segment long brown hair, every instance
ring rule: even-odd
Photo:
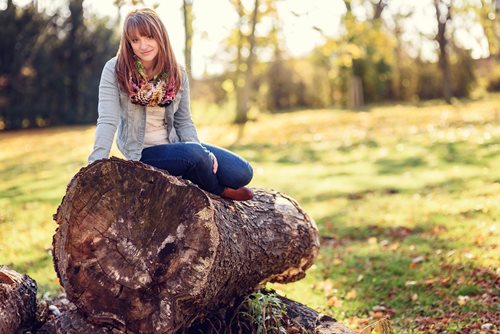
[[[117,61],[115,69],[117,80],[121,89],[126,92],[129,92],[128,82],[130,74],[135,82],[139,82],[140,79],[135,67],[134,53],[130,41],[138,35],[145,36],[152,36],[157,42],[159,47],[159,51],[154,64],[153,72],[155,75],[164,72],[168,73],[169,80],[173,80],[176,94],[181,87],[181,72],[173,51],[171,45],[166,28],[155,11],[146,8],[132,11],[126,16],[123,27],[123,32],[121,36],[120,45],[117,54]]]

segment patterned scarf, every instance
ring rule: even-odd
[[[168,75],[168,73],[164,72],[156,76],[150,81],[147,75],[145,68],[139,59],[135,59],[135,65],[136,69],[140,76],[140,82],[135,82],[132,75],[129,76],[129,95],[132,103],[140,105],[153,107],[158,106],[162,107],[170,104],[176,95],[174,83]]]

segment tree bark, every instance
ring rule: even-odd
[[[303,334],[355,334],[352,330],[328,316],[319,313],[302,304],[281,296],[276,296],[279,300],[286,308],[286,315],[282,317],[281,322],[282,326],[288,333]],[[250,322],[248,318],[244,315],[248,310],[243,303],[232,307],[219,310],[208,318],[202,321],[195,323],[187,329],[181,330],[176,334],[252,334],[256,332],[256,326]],[[61,315],[56,318],[52,317],[45,323],[43,327],[36,331],[37,334],[78,334],[82,333],[91,334],[122,334],[126,332],[111,327],[101,326],[92,324],[87,321],[84,316],[75,309],[74,304],[69,309],[65,310]],[[63,308],[64,306],[59,305],[57,306]]]
[[[5,266],[0,266],[0,333],[20,333],[32,326],[35,321],[36,313],[36,283],[26,275],[22,275],[12,270]]]
[[[53,252],[56,271],[68,297],[92,323],[112,326],[121,330],[145,333],[172,333],[188,326],[215,310],[231,305],[236,298],[246,295],[262,282],[292,282],[305,276],[305,270],[311,266],[319,248],[318,232],[315,224],[293,199],[273,191],[255,190],[254,200],[245,202],[234,202],[206,193],[194,185],[145,164],[112,158],[98,161],[82,169],[72,180],[54,218],[59,225],[54,237]]]

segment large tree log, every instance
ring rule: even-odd
[[[196,186],[141,163],[112,158],[98,161],[82,169],[72,180],[54,218],[60,224],[54,238],[53,254],[56,271],[69,299],[95,324],[109,324],[118,329],[144,333],[172,333],[191,324],[212,311],[231,304],[237,297],[245,295],[262,281],[289,282],[302,278],[316,255],[319,247],[318,232],[314,223],[291,198],[276,192],[256,190],[254,200],[245,202],[234,202],[210,195]]]
[[[4,266],[0,266],[0,333],[4,334],[15,333],[20,333],[24,330],[31,327],[35,321],[36,313],[36,284],[31,278],[26,275],[22,275]]]
[[[286,314],[281,317],[281,325],[289,334],[354,334],[354,331],[346,327],[332,318],[321,314],[302,304],[281,296],[276,296],[280,302],[286,309]],[[249,311],[246,301],[246,298],[242,298],[243,302],[239,303],[230,308],[223,308],[212,314],[206,319],[195,323],[190,327],[179,332],[178,334],[253,334],[257,332],[257,325],[251,322],[246,315]],[[58,317],[50,317],[42,328],[36,331],[37,334],[123,334],[127,332],[104,326],[94,325],[88,322],[82,314],[77,311],[75,305],[61,305],[58,300],[55,300],[53,305],[64,312]],[[270,331],[274,334],[278,331]]]

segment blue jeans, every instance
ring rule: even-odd
[[[202,189],[220,196],[226,187],[237,189],[248,184],[251,180],[253,176],[253,170],[249,163],[242,158],[227,150],[222,148],[206,144],[201,144],[194,142],[182,142],[177,143],[158,145],[143,149],[140,161],[158,168],[165,170],[170,174],[176,176],[180,176],[193,182]],[[218,169],[215,175],[213,172],[213,164],[209,152],[214,154],[218,162]]]

